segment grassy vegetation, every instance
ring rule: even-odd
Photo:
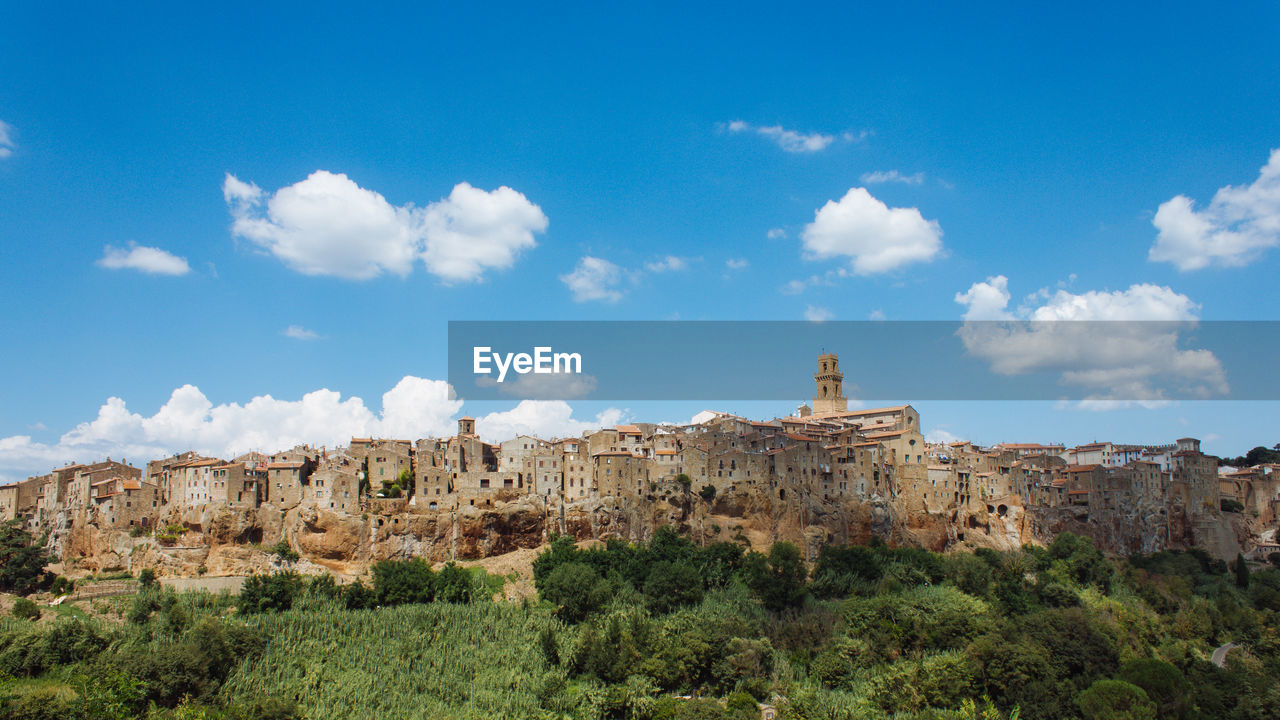
[[[515,718],[744,720],[758,717],[757,701],[775,703],[785,719],[846,720],[892,717],[899,720],[1159,718],[1248,720],[1280,716],[1279,572],[1212,560],[1201,552],[1169,552],[1120,560],[1105,559],[1087,540],[1064,534],[1048,548],[946,555],[877,545],[826,548],[811,569],[784,543],[761,555],[725,543],[700,547],[668,531],[642,546],[615,543],[585,551],[559,539],[534,563],[537,603],[491,602],[503,579],[453,566],[435,572],[420,561],[380,563],[371,586],[345,586],[284,572],[252,579],[241,597],[146,587],[131,599],[123,623],[72,616],[38,622],[0,618],[0,718],[205,718],[216,719]],[[1222,669],[1208,661],[1215,647],[1239,642]]]

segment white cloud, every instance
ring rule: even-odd
[[[0,158],[6,158],[10,156],[15,147],[11,134],[12,126],[0,119]]]
[[[860,178],[864,184],[897,183],[912,185],[918,185],[923,183],[925,177],[923,171],[908,175],[900,173],[897,169],[886,171],[876,171],[864,173]]]
[[[487,193],[464,182],[457,185],[447,199],[428,205],[424,211],[425,249],[422,256],[429,271],[449,282],[477,281],[487,269],[507,269],[513,265],[520,251],[536,246],[533,234],[545,232],[549,221],[539,207],[529,202],[524,195],[505,186]]]
[[[668,255],[659,260],[645,263],[644,266],[645,270],[654,273],[681,271],[688,268],[688,260],[673,255]]]
[[[926,433],[925,438],[926,442],[937,444],[947,444],[960,441],[962,439],[947,430],[939,428],[933,428]]]
[[[756,126],[740,120],[734,120],[725,126],[730,133],[753,132],[774,142],[784,151],[794,153],[810,153],[824,150],[838,139],[849,141],[859,140],[866,136],[866,132],[856,136],[846,132],[838,138],[836,135],[820,133],[804,133],[777,126]]]
[[[802,294],[811,282],[815,281],[816,277],[807,280],[793,279],[785,284],[780,291],[784,294],[791,295]]]
[[[1167,389],[1203,398],[1224,394],[1229,390],[1222,364],[1210,350],[1180,348],[1180,333],[1197,325],[1199,305],[1167,287],[1137,283],[1122,291],[1090,291],[1078,294],[1062,289],[1051,295],[1032,294],[1027,301],[1043,304],[1025,306],[1012,313],[1007,306],[1011,296],[1006,276],[993,276],[954,296],[957,303],[966,306],[965,322],[958,334],[970,354],[985,359],[996,374],[1008,375],[1043,372],[1058,374],[1061,384],[1084,389],[1088,402],[1138,401],[1149,404],[1167,399]]]
[[[751,263],[745,258],[730,258],[726,260],[726,268],[733,271],[745,270]]]
[[[95,263],[103,268],[115,270],[130,269],[149,274],[180,276],[188,274],[191,270],[185,258],[176,256],[159,248],[140,246],[130,242],[129,248],[119,248],[108,245],[104,247],[104,255]]]
[[[940,226],[936,221],[925,220],[917,208],[889,208],[863,188],[851,188],[841,200],[828,202],[816,212],[814,221],[806,226],[802,234],[803,245],[807,259],[850,258],[852,272],[862,276],[891,271],[912,263],[930,261],[942,251]]]
[[[570,289],[576,302],[584,302],[598,300],[609,302],[617,302],[624,295],[619,289],[622,279],[622,270],[617,265],[604,259],[590,256],[582,256],[572,272],[560,277],[561,281]]]
[[[479,281],[487,271],[511,268],[521,251],[535,246],[534,234],[544,232],[549,222],[539,207],[516,191],[503,186],[493,191],[480,190],[464,182],[455,186],[448,197],[419,208],[412,205],[392,206],[381,194],[361,187],[344,175],[317,170],[304,180],[267,196],[259,187],[227,174],[223,187],[224,196],[233,217],[233,234],[247,239],[300,273],[364,280],[386,273],[407,276],[419,258],[430,272],[447,283]]]
[[[989,277],[985,282],[973,283],[966,293],[955,293],[954,302],[966,306],[966,311],[963,317],[966,320],[996,320],[1013,319],[1012,314],[1008,312],[1007,306],[1011,296],[1007,289],[1008,281],[1007,277],[1001,275]]]
[[[298,325],[290,325],[281,333],[286,337],[298,340],[307,341],[316,340],[321,337],[314,331]]]
[[[490,413],[477,419],[477,433],[493,441],[505,440],[520,434],[532,435],[544,438],[580,436],[583,432],[616,425],[624,419],[624,412],[615,408],[605,409],[592,420],[578,420],[572,417],[572,407],[566,402],[559,400],[552,401],[522,400],[518,405],[510,410]]]
[[[807,305],[804,316],[807,321],[816,322],[821,322],[833,319],[834,315],[829,309],[812,305]]]
[[[1207,208],[1197,211],[1191,198],[1181,194],[1160,205],[1152,221],[1159,232],[1149,252],[1149,261],[1171,263],[1183,271],[1200,269],[1213,265],[1228,267],[1242,266],[1256,258],[1265,250],[1280,244],[1280,149],[1274,149],[1254,184],[1244,186],[1227,186],[1219,189]]]
[[[777,228],[773,228],[767,231],[766,235],[768,239],[782,239],[787,237],[787,232],[784,228],[778,227]]]
[[[231,403],[214,405],[196,386],[180,386],[154,415],[146,416],[130,411],[122,398],[110,397],[99,410],[96,418],[62,435],[57,444],[34,443],[29,435],[0,438],[0,467],[35,474],[70,461],[88,462],[107,457],[128,458],[135,464],[189,449],[226,459],[253,449],[271,451],[303,443],[332,446],[346,443],[354,436],[413,438],[449,435],[456,429],[453,419],[463,402],[452,398],[447,382],[407,376],[382,396],[382,414],[376,416],[359,397],[342,398],[340,394],[325,388],[308,393],[298,400],[278,400],[269,395],[255,397],[245,404]]]
[[[874,309],[868,313],[868,320],[877,321],[883,321],[887,319],[886,315],[882,309]]]

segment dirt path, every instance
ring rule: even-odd
[[[179,592],[194,590],[206,590],[213,593],[227,591],[233,594],[239,593],[245,579],[245,576],[225,576],[227,577],[167,578],[161,578],[160,582],[166,587],[170,587]]]

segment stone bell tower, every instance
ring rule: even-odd
[[[813,413],[818,414],[847,411],[847,400],[843,394],[842,386],[843,376],[838,367],[838,355],[830,353],[819,355],[818,362],[818,371],[814,376],[816,383],[816,392],[813,404]]]

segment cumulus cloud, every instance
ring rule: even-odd
[[[1149,252],[1149,261],[1171,263],[1183,271],[1200,269],[1214,265],[1226,267],[1242,266],[1256,258],[1265,250],[1280,244],[1280,149],[1274,149],[1255,182],[1246,186],[1226,186],[1218,190],[1207,208],[1197,211],[1193,199],[1179,195],[1160,205],[1153,219],[1158,235]]]
[[[146,416],[129,410],[123,398],[110,397],[93,420],[79,424],[53,444],[33,442],[31,436],[0,437],[0,466],[35,474],[70,461],[89,462],[105,457],[128,458],[137,463],[189,449],[225,459],[253,449],[270,451],[305,443],[330,446],[347,443],[353,435],[412,438],[450,434],[454,428],[452,417],[463,403],[453,398],[447,382],[407,376],[382,396],[382,415],[377,415],[358,397],[341,398],[341,394],[324,388],[306,394],[297,400],[281,400],[268,395],[255,397],[246,403],[213,404],[197,387],[187,384],[173,391],[167,402],[154,415]]]
[[[560,277],[561,281],[570,289],[576,302],[601,301],[616,302],[622,298],[623,293],[619,288],[624,277],[621,268],[615,264],[604,259],[590,256],[582,256],[573,271]]]
[[[925,220],[917,208],[889,208],[862,187],[851,188],[840,201],[829,201],[815,213],[815,220],[806,226],[801,236],[807,259],[849,258],[852,272],[859,275],[869,275],[891,271],[915,262],[926,262],[935,258],[942,250],[941,229],[937,221]]]
[[[819,133],[805,133],[776,126],[756,126],[741,120],[734,120],[723,126],[731,133],[753,133],[771,140],[788,153],[812,153],[824,150],[839,139],[848,142],[862,139],[867,133],[858,134],[846,133],[839,135]]]
[[[606,409],[591,420],[578,420],[573,417],[572,408],[568,403],[560,400],[549,401],[523,400],[511,410],[493,412],[477,419],[477,433],[492,441],[500,441],[522,434],[546,438],[580,436],[583,432],[615,425],[623,420],[624,412],[615,408]]]
[[[96,417],[63,434],[56,443],[36,443],[29,434],[0,438],[0,466],[13,473],[38,474],[69,462],[92,462],[107,457],[126,458],[135,465],[190,449],[214,457],[230,458],[251,450],[272,451],[306,443],[316,446],[346,445],[352,437],[380,437],[412,439],[453,435],[462,404],[446,381],[406,376],[381,396],[381,413],[376,413],[359,397],[346,397],[327,389],[312,391],[293,401],[262,395],[243,403],[214,404],[196,387],[188,384],[174,390],[165,404],[150,416],[131,411],[120,397],[110,397],[99,409]],[[626,413],[611,407],[589,420],[574,419],[571,406],[562,401],[522,401],[510,410],[490,413],[476,421],[483,436],[501,441],[522,432],[544,437],[578,435],[585,430],[618,424]]]
[[[751,263],[745,258],[728,258],[725,263],[728,270],[737,271],[746,269]]]
[[[0,119],[0,158],[6,158],[11,155],[15,147],[12,137],[12,126]]]
[[[925,438],[926,442],[937,444],[947,444],[957,442],[962,439],[947,430],[940,428],[934,428],[925,433]]]
[[[807,305],[804,316],[807,321],[816,322],[821,322],[833,319],[834,315],[829,309],[812,305]]]
[[[290,325],[281,333],[286,337],[293,339],[305,341],[317,340],[321,337],[314,331],[298,325]]]
[[[668,255],[661,259],[645,263],[644,267],[646,271],[654,273],[681,271],[688,268],[688,260],[676,256]]]
[[[187,275],[191,270],[185,258],[176,256],[160,248],[141,246],[131,243],[128,248],[121,248],[105,245],[103,257],[95,263],[102,268],[115,270],[130,269],[149,274],[177,276]]]
[[[411,272],[416,260],[421,260],[428,271],[447,283],[479,281],[488,271],[511,268],[521,251],[535,247],[534,235],[545,231],[549,222],[539,207],[508,186],[485,192],[464,182],[455,186],[449,196],[420,208],[410,205],[394,206],[378,193],[361,187],[345,175],[317,170],[305,179],[270,194],[227,173],[223,186],[224,197],[233,218],[232,233],[248,240],[299,273],[365,280],[387,273],[405,277]]]
[[[1008,288],[1008,278],[1001,275],[987,278],[985,282],[973,283],[965,293],[956,293],[954,298],[955,302],[965,306],[966,310],[963,316],[965,320],[1001,320],[1012,319],[1013,315],[1006,309],[1011,297]]]
[[[919,185],[923,183],[925,177],[923,172],[918,172],[911,175],[900,173],[897,169],[886,171],[876,171],[864,173],[859,179],[865,184],[899,183],[911,185]]]
[[[1010,312],[1008,279],[1003,275],[988,278],[955,295],[955,301],[966,307],[965,323],[958,333],[968,352],[987,361],[994,372],[1005,375],[1045,372],[1057,374],[1061,384],[1084,389],[1091,404],[1125,401],[1159,402],[1167,399],[1169,390],[1196,397],[1213,397],[1230,391],[1221,362],[1210,350],[1181,348],[1182,333],[1197,326],[1199,306],[1189,298],[1166,287],[1149,284],[1134,284],[1124,291],[1072,293],[1064,289],[1030,295],[1027,305]]]

